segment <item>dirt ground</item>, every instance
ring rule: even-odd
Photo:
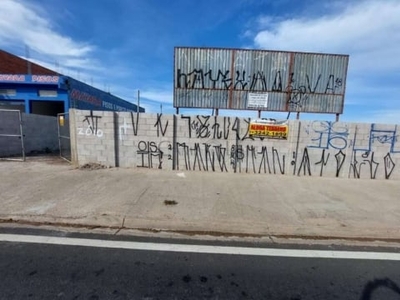
[[[170,171],[150,169],[105,168],[99,164],[86,165],[77,170],[66,161],[54,155],[28,157],[26,162],[0,161],[0,222],[8,222],[91,228],[109,228],[117,230],[140,230],[152,232],[173,232],[191,234],[285,238],[353,240],[364,241],[374,240],[395,242],[400,241],[400,208],[398,204],[400,185],[395,181],[286,176],[282,175],[273,175]]]

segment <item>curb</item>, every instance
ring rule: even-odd
[[[180,234],[188,237],[199,236],[226,237],[225,238],[233,237],[244,238],[268,238],[274,243],[276,243],[275,239],[291,240],[314,241],[338,241],[340,240],[348,242],[375,242],[396,243],[400,243],[400,238],[389,238],[367,237],[348,237],[344,236],[300,235],[270,234],[237,233],[233,232],[211,231],[187,230],[179,230],[156,228],[133,227],[119,226],[109,226],[74,223],[53,222],[47,221],[34,221],[20,220],[9,218],[0,218],[0,224],[16,224],[34,226],[36,227],[41,226],[50,226],[64,228],[89,229],[89,230],[98,229],[116,230],[114,235],[118,234],[121,230],[134,230],[151,233],[171,233]]]

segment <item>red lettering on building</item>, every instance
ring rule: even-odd
[[[33,75],[32,78],[32,82],[49,83],[58,83],[59,81],[59,76],[55,76],[41,75]]]
[[[74,89],[73,88],[70,95],[71,99],[79,101],[82,101],[100,107],[102,106],[102,101],[96,97],[87,93]]]
[[[0,81],[20,82],[25,82],[25,75],[20,75],[4,74],[0,74]]]

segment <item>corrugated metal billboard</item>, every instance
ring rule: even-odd
[[[174,107],[195,108],[207,108],[296,112],[327,113],[341,114],[343,110],[346,80],[349,56],[345,55],[292,52],[257,50],[176,47],[174,55]]]

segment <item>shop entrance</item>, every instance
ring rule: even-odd
[[[47,101],[31,100],[30,103],[30,112],[33,114],[45,115],[52,116],[56,116],[60,113],[64,113],[64,102],[62,101]]]

